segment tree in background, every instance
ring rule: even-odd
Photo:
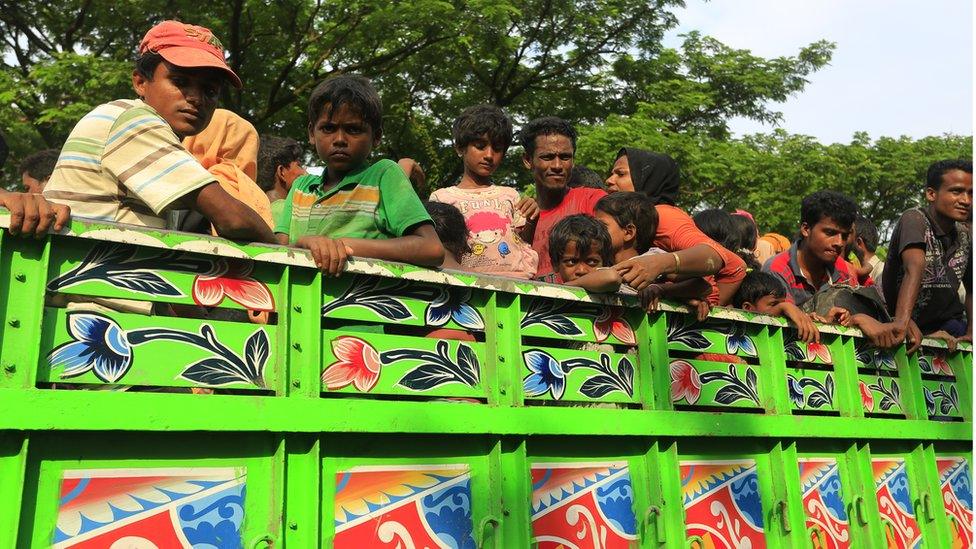
[[[677,23],[673,10],[681,0],[418,0],[414,1],[230,0],[224,3],[69,0],[56,5],[38,0],[0,0],[1,100],[12,108],[0,110],[0,127],[12,151],[1,177],[11,187],[20,179],[14,168],[21,158],[38,149],[59,147],[78,118],[96,105],[120,97],[131,97],[131,63],[139,41],[150,25],[165,19],[179,19],[211,27],[223,41],[231,67],[245,80],[244,90],[226,89],[220,103],[251,121],[259,130],[306,140],[306,98],[316,83],[332,74],[358,71],[374,80],[385,102],[385,134],[378,154],[416,158],[426,170],[432,189],[454,183],[461,167],[450,146],[450,124],[463,108],[482,101],[500,105],[520,124],[538,115],[557,114],[583,127],[579,160],[603,172],[617,150],[623,143],[672,153],[682,163],[685,206],[751,207],[779,231],[789,223],[805,190],[821,184],[851,192],[875,216],[892,217],[913,202],[921,171],[930,159],[962,150],[961,138],[881,139],[874,142],[859,134],[850,145],[822,145],[807,137],[775,133],[731,140],[727,123],[735,115],[775,124],[782,116],[770,106],[803,91],[809,76],[828,63],[835,46],[822,40],[800,49],[796,55],[765,59],[692,31],[676,49],[663,47],[663,35]],[[497,179],[525,188],[532,182],[519,166],[520,151],[512,150]]]

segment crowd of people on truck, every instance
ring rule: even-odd
[[[701,319],[714,307],[730,306],[787,318],[806,342],[820,338],[815,322],[856,326],[878,346],[919,345],[924,334],[954,343],[972,338],[972,160],[945,160],[930,165],[923,189],[926,206],[907,211],[895,222],[885,261],[878,257],[879,231],[850,198],[825,189],[803,197],[795,240],[775,233],[759,234],[761,222],[745,211],[703,210],[693,217],[678,206],[679,165],[666,154],[626,147],[619,150],[606,178],[574,162],[577,133],[568,121],[549,116],[528,121],[517,133],[502,108],[477,104],[458,114],[450,135],[464,175],[452,186],[435,190],[424,203],[411,183],[424,177],[422,168],[411,159],[373,159],[371,154],[383,137],[383,103],[371,82],[361,75],[343,74],[318,83],[309,97],[307,138],[325,167],[318,175],[305,172],[302,146],[292,137],[262,136],[245,119],[216,105],[223,86],[243,87],[240,79],[226,63],[221,44],[207,28],[167,20],[151,28],[140,43],[132,78],[136,99],[119,99],[96,107],[78,122],[59,151],[45,150],[26,158],[20,167],[25,192],[0,192],[0,205],[10,210],[10,234],[38,235],[63,228],[70,217],[206,233],[238,240],[281,244],[307,249],[324,275],[339,276],[351,256],[578,286],[590,291],[636,294],[644,308],[654,309],[661,298],[684,303]],[[521,163],[534,179],[534,199],[492,179],[515,141],[522,147]]]

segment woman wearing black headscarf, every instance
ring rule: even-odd
[[[713,291],[709,298],[711,304],[728,305],[745,275],[745,265],[741,258],[712,240],[698,229],[689,215],[676,206],[679,187],[678,164],[668,155],[632,148],[622,148],[618,154],[616,161],[606,182],[609,192],[639,192],[649,197],[655,204],[659,220],[653,245],[673,253],[639,257],[629,260],[640,264],[642,268],[632,268],[622,274],[624,281],[634,287],[643,286],[663,274],[677,274],[687,277],[715,275]]]

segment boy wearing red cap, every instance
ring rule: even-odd
[[[225,192],[213,176],[190,155],[181,144],[181,139],[198,133],[207,127],[216,108],[218,95],[226,81],[240,89],[241,80],[226,64],[220,43],[207,28],[166,20],[150,29],[141,42],[131,82],[140,99],[114,101],[98,106],[79,121],[67,139],[44,193],[45,198],[70,206],[77,217],[161,228],[166,227],[165,212],[170,209],[187,208],[198,211],[211,221],[221,236],[245,240],[274,242],[273,233],[257,213]]]

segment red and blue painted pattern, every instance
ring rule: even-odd
[[[849,521],[842,495],[842,489],[837,460],[832,458],[811,458],[799,460],[803,507],[806,518],[806,527],[814,548],[822,549],[836,549],[851,547]]]
[[[97,549],[120,547],[146,549],[173,549],[197,547],[224,548],[242,547],[241,528],[244,518],[245,470],[229,468],[193,468],[189,469],[125,469],[64,471],[61,482],[59,507],[53,542],[54,548]]]
[[[696,549],[747,548],[757,549],[766,547],[763,526],[762,509],[755,460],[738,460],[734,461],[682,461],[680,467],[688,546]]]
[[[474,549],[471,501],[470,471],[467,465],[419,465],[402,467],[380,466],[368,466],[356,467],[337,473],[334,512],[335,535],[333,547],[338,548],[401,548]]]
[[[972,481],[968,460],[962,457],[939,457],[936,462],[939,473],[941,492],[945,508],[952,526],[952,548],[956,549],[973,547],[973,537]]]
[[[533,488],[531,505],[533,541],[538,544],[538,549],[611,549],[632,547],[636,539],[636,520],[633,508],[633,490],[627,464],[621,463],[534,463],[531,470]]]
[[[913,509],[905,460],[901,458],[872,458],[873,474],[876,486],[876,495],[888,548],[903,549],[921,547],[922,542],[919,528]]]

